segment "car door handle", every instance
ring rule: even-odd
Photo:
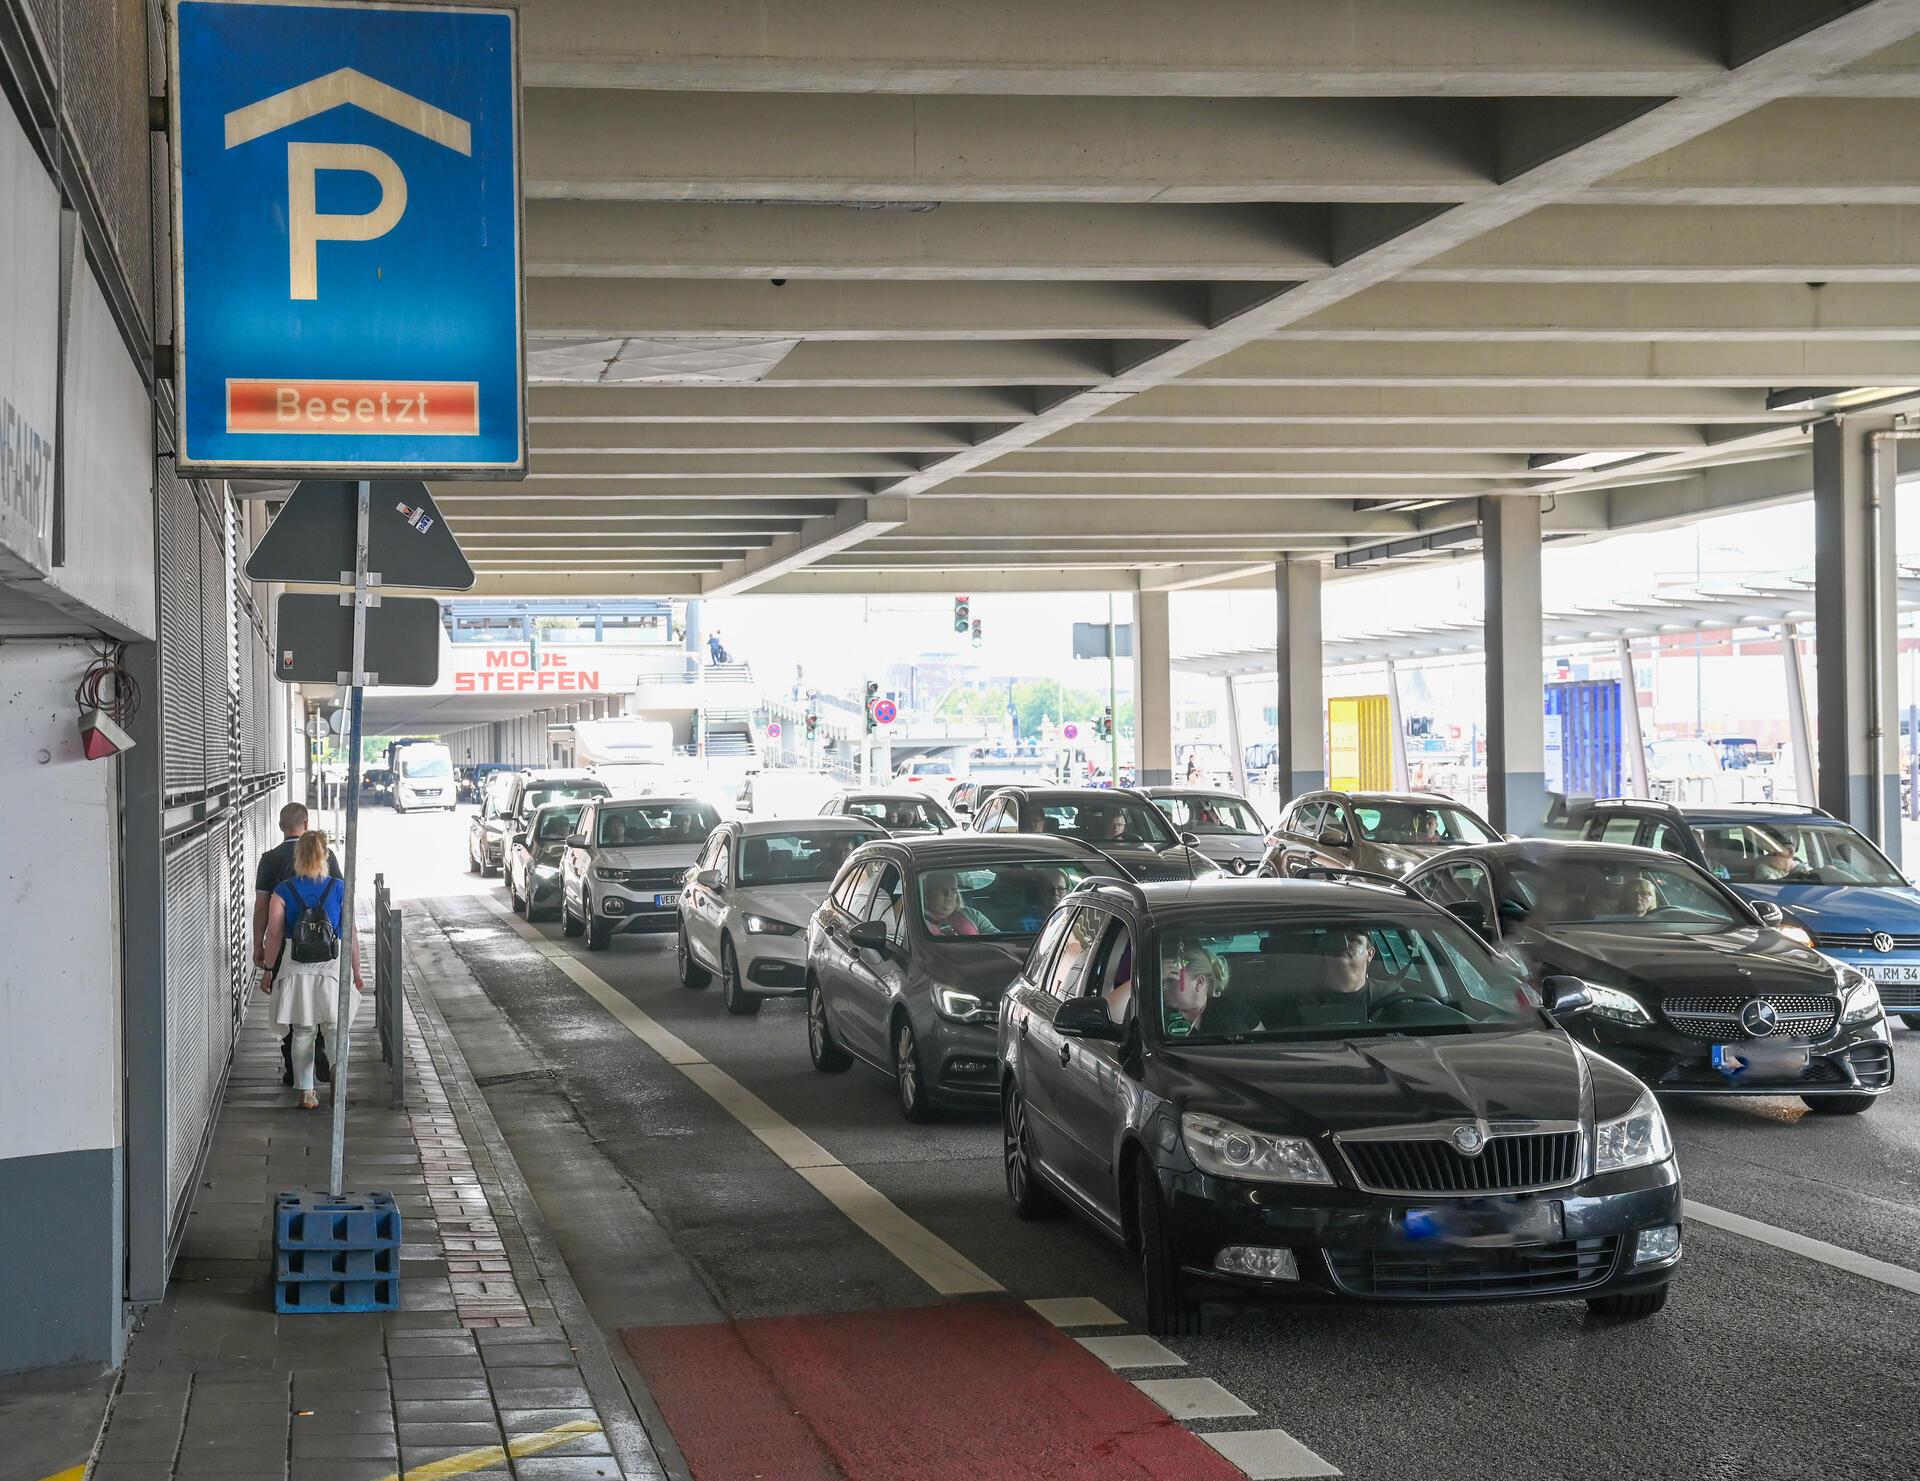
[[[1026,1015],[1022,1015],[1017,1021],[1017,1033],[1019,1038],[1023,1041],[1027,1039],[1028,1035],[1028,1024]]]
[[[1070,1064],[1072,1051],[1070,1045],[1066,1043],[1062,1043],[1059,1049],[1059,1057],[1060,1063],[1064,1068]]]

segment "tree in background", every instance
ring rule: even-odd
[[[1090,726],[1107,708],[1106,691],[1065,687],[1048,680],[1017,680],[1011,686],[1011,705],[1022,741],[1040,739],[1043,722],[1062,723],[1071,720],[1082,727],[1081,740],[1090,739]],[[1009,708],[1009,688],[1003,684],[984,688],[957,686],[949,690],[933,711],[939,717],[984,721],[1005,719]],[[1115,719],[1122,732],[1130,731],[1133,720],[1132,700],[1122,699]]]

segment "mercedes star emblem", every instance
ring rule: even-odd
[[[1770,1036],[1778,1028],[1779,1019],[1778,1010],[1768,1000],[1755,998],[1741,1008],[1738,1021],[1748,1035],[1756,1038]]]
[[[1453,1130],[1451,1138],[1453,1143],[1463,1155],[1476,1155],[1483,1149],[1485,1137],[1478,1127],[1471,1125],[1460,1125]]]
[[[1883,953],[1891,953],[1895,948],[1894,938],[1886,932],[1874,932],[1871,937],[1871,945],[1876,952]]]

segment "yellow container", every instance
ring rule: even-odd
[[[1385,694],[1332,698],[1327,705],[1331,788],[1355,792],[1389,790],[1393,786],[1392,738],[1389,699]]]

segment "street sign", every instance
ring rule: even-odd
[[[1065,739],[1069,740],[1073,740],[1077,738],[1079,734],[1079,729],[1076,723],[1067,723],[1062,728],[1061,732]]]
[[[778,739],[782,733],[782,724],[778,721],[770,721],[766,727],[766,735],[772,739]]]
[[[174,364],[180,471],[512,476],[526,469],[516,13],[511,10],[407,4],[175,0],[170,59],[176,256]]]
[[[353,585],[357,531],[357,495],[355,483],[333,480],[303,480],[298,484],[248,560],[245,572],[251,580],[308,584]],[[475,575],[422,482],[384,481],[373,484],[368,527],[368,569],[381,586],[454,591],[471,590]]]
[[[896,702],[885,698],[874,701],[872,708],[873,716],[876,723],[882,725],[890,725],[896,721],[898,713]]]
[[[340,594],[282,593],[277,602],[274,675],[284,682],[349,683],[353,669],[353,605]],[[437,682],[441,631],[438,602],[429,598],[386,598],[366,608],[364,668],[370,684],[429,687]]]
[[[1123,658],[1132,656],[1132,627],[1130,623],[1117,625],[1117,654],[1110,652],[1109,624],[1075,622],[1072,631],[1072,656],[1076,659],[1092,659]]]

